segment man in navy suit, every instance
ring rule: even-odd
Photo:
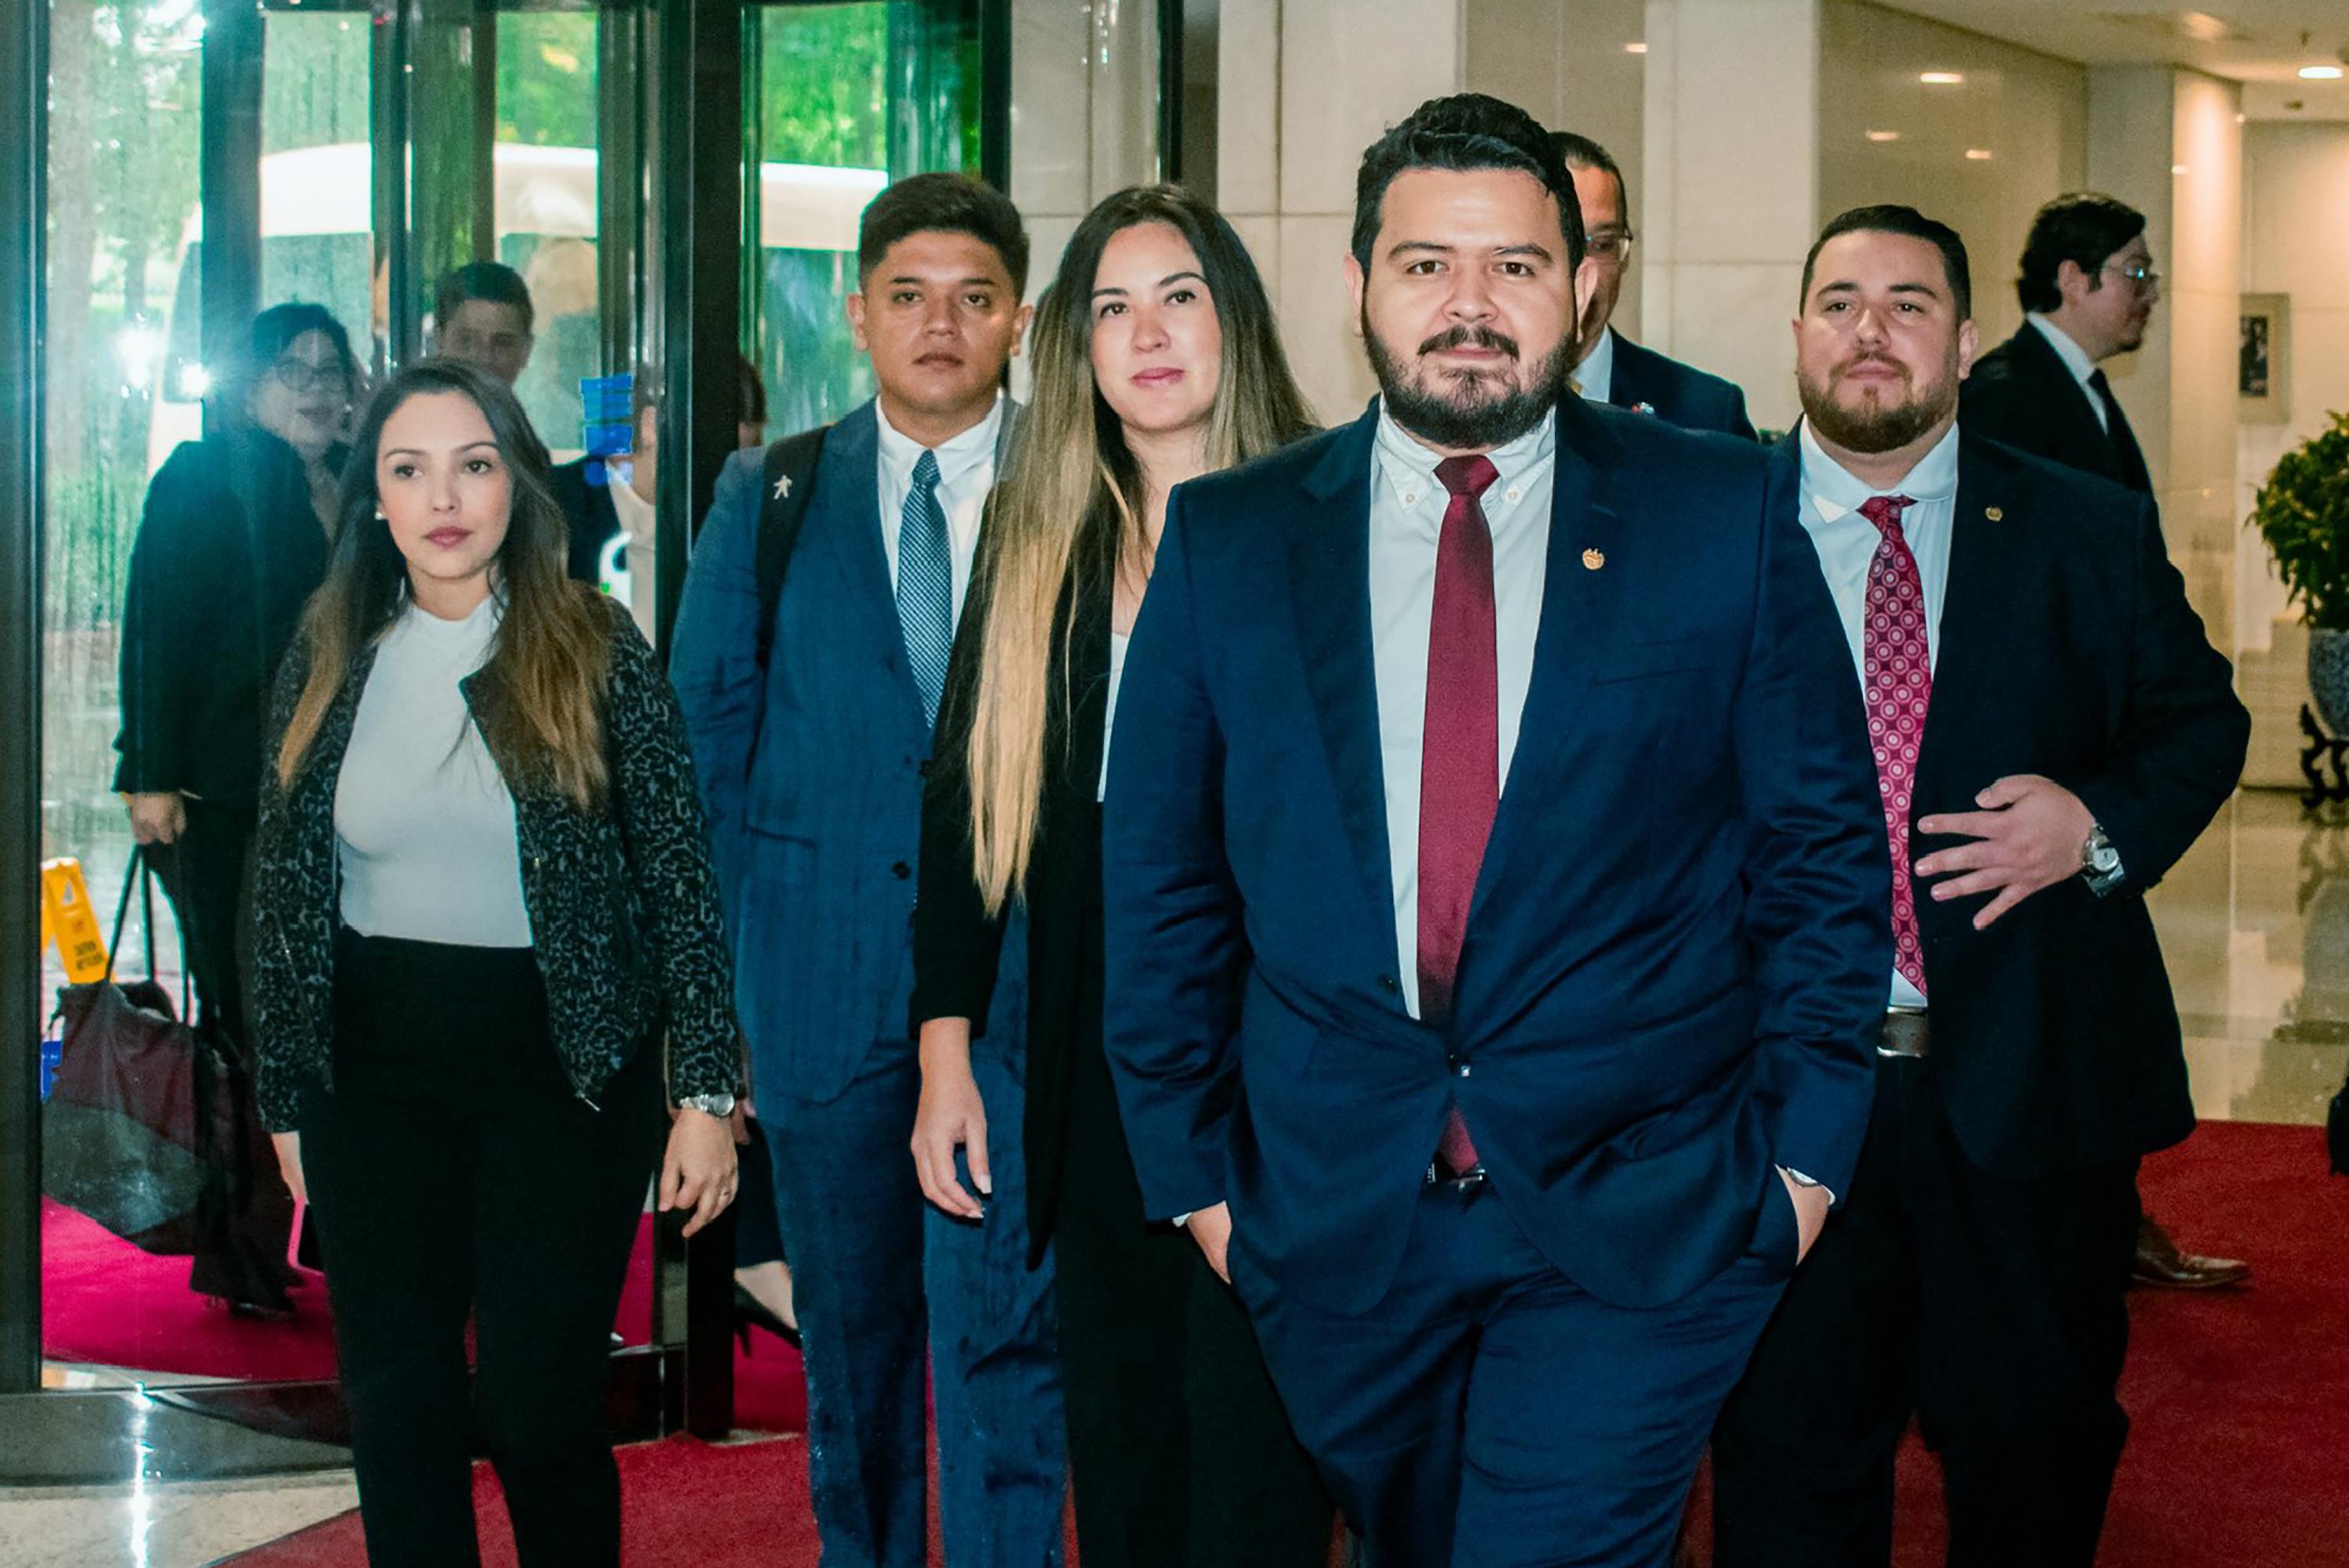
[[[1007,940],[999,992],[1013,1011],[974,1052],[973,1072],[1003,1134],[989,1144],[994,1201],[984,1224],[950,1219],[925,1204],[907,1150],[919,1092],[918,1062],[905,1026],[912,981],[911,931],[923,785],[947,652],[1013,408],[998,389],[1028,323],[1026,232],[1008,199],[962,176],[929,173],[891,185],[863,213],[851,326],[873,366],[879,394],[828,430],[773,618],[771,657],[760,662],[758,539],[771,490],[764,451],[730,459],[689,564],[669,663],[695,752],[735,952],[739,1006],[792,1265],[808,1377],[812,1497],[827,1568],[920,1568],[926,1562],[926,1370],[936,1402],[944,1539],[951,1568],[1034,1568],[1061,1560],[1065,1464],[1049,1269],[1028,1270],[1019,1138],[1026,960],[1022,932]]]
[[[1886,845],[1850,666],[1799,527],[1767,494],[1762,449],[1565,397],[1583,240],[1572,184],[1547,132],[1511,105],[1466,94],[1425,104],[1365,155],[1348,273],[1381,397],[1353,425],[1176,490],[1122,679],[1105,818],[1106,1038],[1149,1213],[1181,1220],[1248,1303],[1295,1427],[1382,1565],[1653,1564],[1668,1551],[1704,1437],[1795,1264],[1846,1183],[1863,1133],[1888,939]]]
[[[1741,389],[1734,384],[1623,338],[1610,327],[1634,242],[1624,179],[1614,159],[1599,143],[1570,131],[1555,138],[1570,170],[1586,228],[1588,261],[1598,278],[1578,325],[1582,355],[1573,373],[1582,396],[1591,400],[1656,416],[1684,428],[1714,431],[1756,440]]]
[[[2138,1157],[2183,1139],[2194,1125],[2178,1016],[2145,898],[2235,789],[2250,723],[2162,546],[2150,499],[1981,438],[1961,413],[1959,387],[1975,352],[1966,251],[1952,230],[1904,206],[1849,211],[1827,225],[1806,262],[1795,337],[1804,424],[1775,450],[1778,495],[1808,534],[1859,668],[1892,851],[1894,958],[1876,978],[1880,1019],[1874,1115],[1852,1186],[1816,1259],[1795,1278],[1722,1420],[1714,1449],[1717,1568],[1884,1568],[1891,1555],[1894,1454],[1913,1417],[1941,1458],[1952,1568],[2088,1568],[2128,1421],[2114,1397],[2129,1329],[2124,1297],[2137,1232]]]

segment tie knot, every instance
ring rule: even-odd
[[[1451,495],[1475,500],[1497,480],[1497,469],[1485,455],[1450,457],[1439,462],[1434,470],[1438,480]]]
[[[1906,508],[1915,503],[1913,499],[1903,495],[1879,496],[1871,497],[1861,504],[1857,511],[1888,538],[1899,536],[1900,530],[1901,516]]]
[[[2092,388],[2101,395],[2109,396],[2109,382],[2106,373],[2101,367],[2095,367],[2092,371],[2087,382]]]
[[[925,448],[917,459],[913,474],[915,485],[925,488],[936,488],[940,481],[940,469],[935,452]]]

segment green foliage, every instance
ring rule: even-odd
[[[2280,459],[2260,493],[2248,523],[2259,531],[2275,556],[2291,597],[2304,604],[2307,623],[2313,629],[2349,630],[2349,413],[2334,413],[2331,428]]]
[[[755,129],[758,156],[763,160],[851,168],[886,169],[888,5],[880,0],[850,4],[759,7],[755,14],[763,35],[761,65],[763,80]]]
[[[593,12],[499,12],[496,67],[497,141],[592,149],[597,148],[597,14]]]

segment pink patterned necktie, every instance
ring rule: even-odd
[[[1864,686],[1870,736],[1891,851],[1893,930],[1896,970],[1923,995],[1926,985],[1915,903],[1909,837],[1918,759],[1931,693],[1931,672],[1923,591],[1919,570],[1902,531],[1901,515],[1913,498],[1899,495],[1871,497],[1857,509],[1883,536],[1868,569],[1864,648]]]
[[[1471,903],[1499,797],[1497,649],[1492,537],[1478,499],[1498,476],[1488,458],[1478,455],[1446,459],[1435,469],[1450,496],[1439,536],[1427,670],[1417,882],[1417,960],[1422,1018],[1439,1026],[1448,1020]],[[1449,1109],[1438,1155],[1454,1172],[1466,1173],[1480,1164],[1457,1106]]]

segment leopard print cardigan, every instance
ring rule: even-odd
[[[742,1077],[730,969],[703,811],[677,698],[626,607],[612,608],[611,663],[603,715],[611,781],[606,803],[591,811],[544,788],[513,790],[523,895],[547,995],[552,1037],[575,1093],[589,1104],[634,1052],[666,1035],[670,1096],[740,1093]],[[260,801],[254,894],[255,1087],[263,1119],[273,1132],[297,1129],[305,1088],[332,1088],[333,956],[341,905],[334,810],[338,778],[376,648],[361,650],[291,786],[280,786],[274,759],[308,674],[306,650],[298,641],[281,668],[273,696]]]

